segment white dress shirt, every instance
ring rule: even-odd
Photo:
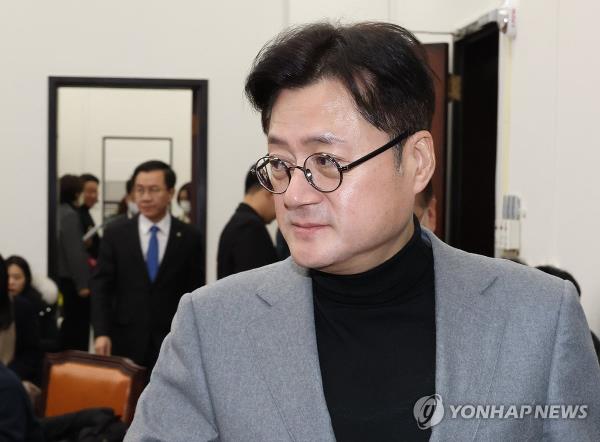
[[[161,263],[165,253],[169,236],[171,224],[171,216],[168,212],[159,222],[154,223],[142,214],[140,214],[138,221],[138,228],[143,257],[146,261],[151,234],[150,230],[153,225],[155,225],[160,229],[157,231],[157,235],[159,250],[159,265]]]

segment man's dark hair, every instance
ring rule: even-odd
[[[157,160],[152,160],[144,162],[136,167],[132,176],[132,183],[135,184],[136,176],[141,172],[164,171],[165,185],[169,190],[174,188],[176,183],[176,174],[169,165],[161,161]]]
[[[83,189],[83,182],[79,176],[67,174],[62,176],[59,180],[60,197],[59,198],[60,203],[66,203],[71,204],[75,202],[81,193]]]
[[[4,260],[0,254],[0,331],[7,329],[13,321],[13,316],[12,303],[9,296],[8,291],[8,276],[7,267]]]
[[[7,269],[12,265],[15,265],[20,268],[24,275],[25,279],[25,284],[23,290],[23,292],[27,291],[31,286],[32,280],[32,276],[30,267],[27,261],[20,256],[14,255],[8,257],[5,262]]]
[[[98,178],[92,174],[88,173],[85,173],[80,175],[80,179],[81,179],[84,185],[85,185],[85,183],[92,181],[96,183],[97,184],[101,183],[100,182]]]
[[[261,189],[262,187],[258,180],[257,175],[253,172],[251,167],[246,176],[245,183],[245,194]]]
[[[132,191],[133,189],[133,183],[134,183],[132,178],[131,178],[126,181],[126,192],[128,196]]]
[[[320,23],[296,27],[282,33],[264,47],[257,56],[246,82],[245,91],[252,105],[261,112],[263,131],[267,133],[270,121],[272,107],[281,90],[305,87],[323,78],[332,78],[340,81],[352,96],[360,113],[369,123],[393,137],[405,131],[412,133],[430,128],[435,105],[434,89],[431,72],[422,46],[413,34],[399,26],[387,23],[365,22],[351,25],[336,25],[328,23]]]
[[[578,283],[574,277],[568,272],[562,269],[549,265],[543,265],[535,267],[542,271],[546,273],[571,282],[575,287],[577,291],[579,296],[581,296],[581,289]]]

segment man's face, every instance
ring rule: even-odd
[[[161,220],[166,214],[174,193],[174,189],[167,189],[164,172],[161,170],[146,172],[140,172],[136,177],[134,187],[135,201],[139,208],[140,213],[152,221],[157,222]]]
[[[97,203],[98,199],[98,184],[94,181],[85,181],[83,188],[83,205],[90,209]]]
[[[289,187],[284,194],[274,196],[277,220],[296,262],[302,266],[339,274],[354,274],[371,269],[396,254],[411,237],[413,229],[411,217],[414,199],[414,162],[410,158],[409,140],[404,150],[401,170],[396,165],[393,149],[386,151],[344,174],[341,186],[332,193],[322,193],[312,187],[298,169],[294,170]],[[325,79],[306,87],[281,91],[273,106],[268,133],[268,152],[295,164],[302,165],[307,156],[317,152],[325,152],[334,155],[343,166],[389,142],[390,136],[371,125],[358,112],[351,97],[339,81]]]

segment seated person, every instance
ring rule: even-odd
[[[51,352],[58,351],[58,330],[55,306],[49,305],[44,299],[42,295],[33,285],[31,270],[27,261],[23,258],[19,256],[10,256],[6,261],[9,278],[9,295],[14,298],[20,296],[26,299],[32,304],[36,312],[39,324],[41,350],[44,352]]]
[[[8,276],[5,263],[0,255],[0,441],[44,441],[40,427],[33,414],[32,407],[26,392],[21,382],[15,374],[5,366],[5,363],[12,359],[12,354],[14,350],[14,309],[8,293]]]
[[[33,304],[23,297],[18,296],[13,299],[15,334],[15,347],[14,356],[8,367],[16,373],[21,380],[30,382],[39,386],[41,382],[41,377],[43,353],[41,352],[39,325],[35,308]]]

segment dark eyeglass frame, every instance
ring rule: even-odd
[[[305,159],[303,166],[293,165],[287,165],[286,162],[273,155],[266,155],[258,160],[250,171],[256,175],[261,186],[273,194],[282,194],[286,192],[292,179],[291,171],[294,169],[301,169],[305,178],[313,188],[323,193],[330,193],[338,189],[342,184],[344,173],[347,172],[365,162],[386,151],[399,143],[409,136],[409,132],[405,131],[382,146],[363,156],[345,166],[341,166],[337,160],[329,154],[320,152],[312,154]],[[331,190],[323,190],[316,186],[312,178],[311,170],[306,168],[307,161],[314,156],[326,156],[337,167],[339,174],[339,181],[336,187]],[[288,184],[284,190],[279,192],[270,189],[263,183],[257,170],[259,163],[269,159],[276,159],[281,161],[286,168],[288,179]]]

